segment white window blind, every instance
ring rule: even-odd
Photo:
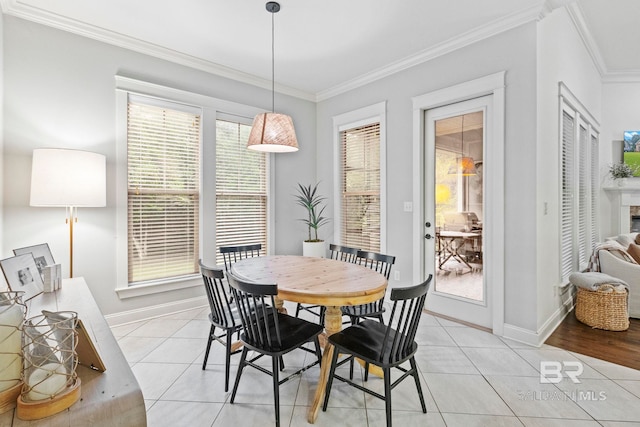
[[[590,205],[589,201],[590,197],[590,186],[591,182],[589,178],[590,164],[588,161],[590,146],[586,125],[581,122],[579,126],[578,163],[578,228],[577,232],[578,242],[578,261],[580,266],[586,267],[591,251],[589,238],[590,236]]]
[[[199,246],[199,224],[201,115],[194,111],[185,111],[188,107],[151,99],[147,102],[137,100],[128,102],[127,132],[128,190],[128,281],[132,283],[194,274],[198,272]]]
[[[340,132],[341,152],[341,242],[344,245],[372,251],[380,251],[380,123],[375,123],[346,130]]]
[[[561,87],[561,92],[566,91],[567,98],[572,100],[563,99],[561,103],[561,201],[560,236],[561,258],[561,280],[565,283],[572,272],[586,270],[590,257],[599,237],[598,227],[599,168],[597,131],[592,122],[593,118],[566,88]]]
[[[267,154],[248,150],[246,145],[251,128],[251,125],[226,120],[216,120],[216,247],[261,243],[265,254],[267,247],[267,215],[268,199]],[[218,248],[215,259],[218,264],[224,264]]]
[[[562,170],[561,189],[561,273],[563,281],[568,279],[569,276],[574,270],[573,252],[574,254],[573,233],[574,209],[573,199],[574,183],[574,148],[575,144],[574,123],[574,117],[565,111],[562,111],[562,124],[561,135],[562,139],[561,166]]]
[[[590,248],[593,250],[600,238],[599,235],[599,217],[598,213],[599,209],[598,207],[599,183],[600,176],[599,175],[599,139],[597,134],[591,133],[590,138],[591,144],[591,148],[590,152],[591,156],[591,165],[590,163],[591,171],[590,175],[591,183],[591,197],[590,201],[591,221],[591,231]]]

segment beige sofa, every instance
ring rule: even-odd
[[[615,251],[600,250],[598,254],[601,272],[619,279],[625,282],[629,285],[629,302],[628,306],[629,316],[633,318],[640,318],[640,264],[628,261],[619,256]],[[624,234],[605,240],[609,243],[617,242],[622,250],[628,249],[629,244],[634,242],[637,233],[632,233],[628,234]]]

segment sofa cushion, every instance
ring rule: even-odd
[[[638,233],[629,233],[625,234],[621,234],[617,236],[616,237],[616,241],[621,244],[624,248],[628,247],[630,243],[635,243],[638,235]]]
[[[633,243],[631,243],[627,249],[627,252],[636,262],[640,264],[640,245]]]

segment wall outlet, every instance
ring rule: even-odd
[[[412,202],[406,201],[405,200],[403,208],[405,212],[412,212],[413,210],[413,206]]]
[[[394,280],[396,281],[400,281],[400,272],[398,271],[394,271]]]

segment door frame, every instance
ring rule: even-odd
[[[485,151],[487,163],[503,166],[484,170],[485,188],[491,189],[484,194],[486,211],[484,222],[488,224],[484,250],[487,254],[488,264],[485,279],[491,282],[492,329],[494,334],[502,336],[504,332],[504,264],[504,169],[505,116],[505,71],[430,92],[412,98],[413,106],[413,176],[415,177],[413,185],[413,282],[419,282],[425,279],[424,223],[426,219],[424,206],[425,182],[424,166],[425,146],[425,111],[431,109],[491,94],[493,101],[493,116],[488,118],[494,130],[492,140],[486,143]]]

